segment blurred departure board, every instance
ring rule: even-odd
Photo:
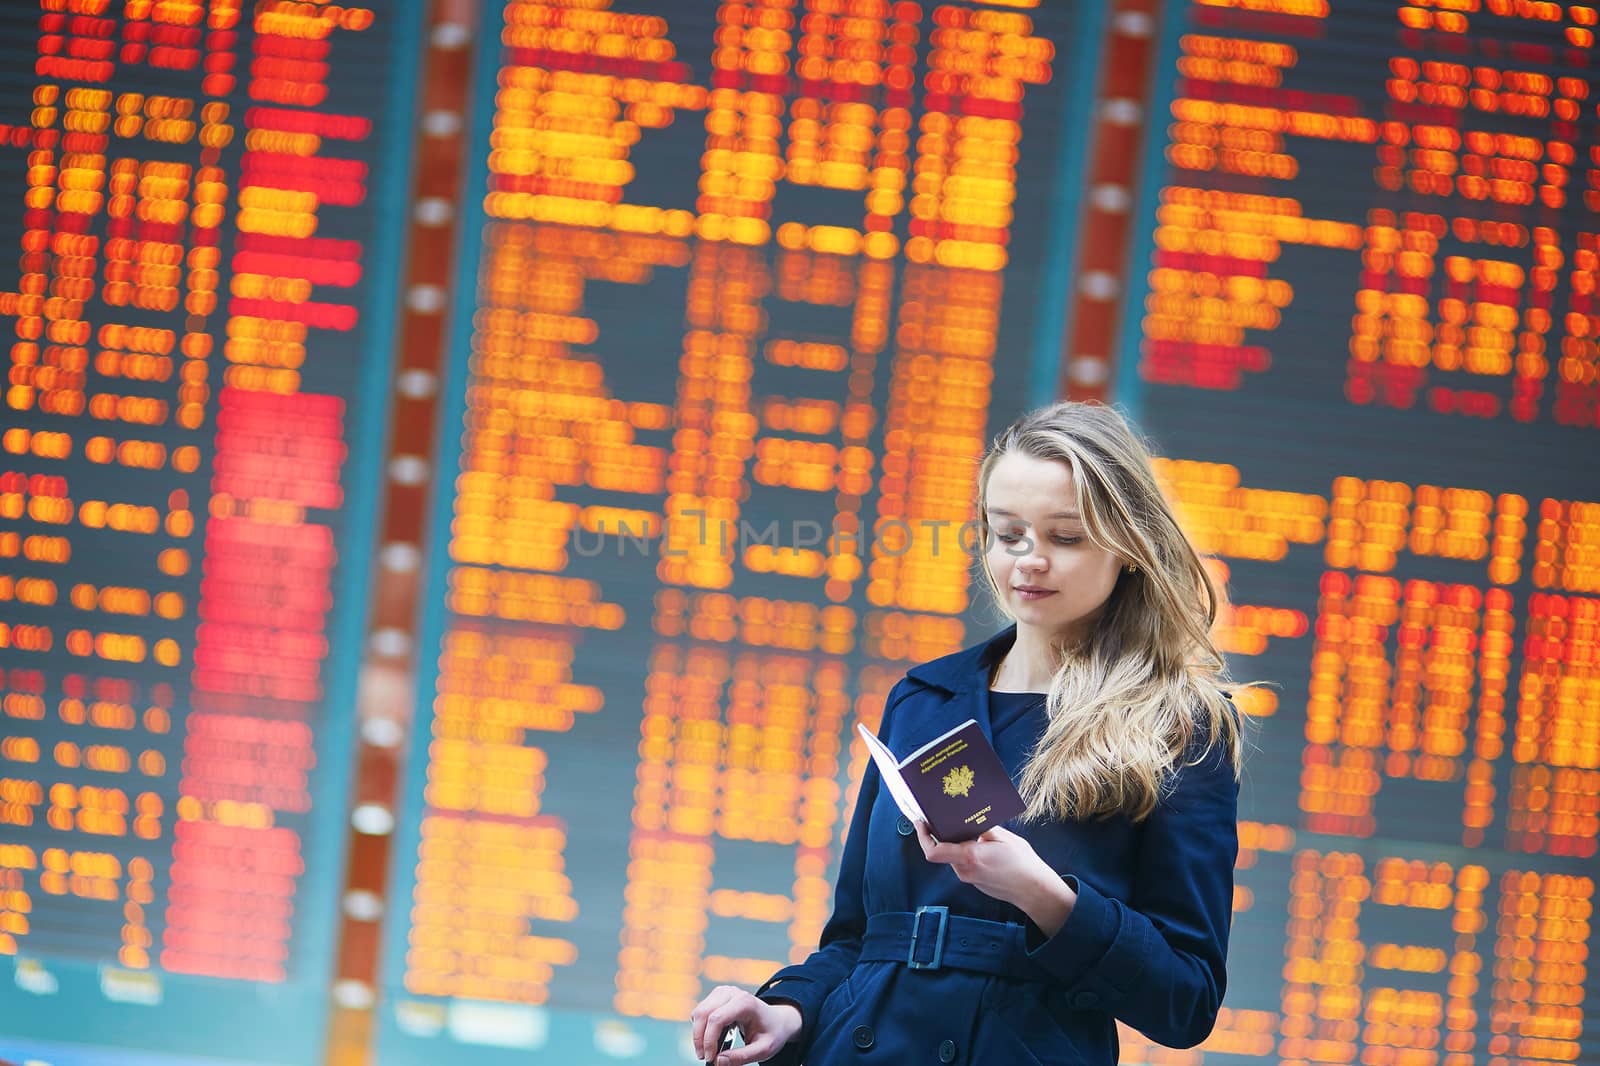
[[[477,217],[465,217],[453,367],[446,403],[417,719],[395,844],[380,1012],[382,1062],[574,1060],[687,1061],[687,1013],[712,983],[753,984],[814,947],[831,905],[831,870],[865,756],[847,744],[857,719],[876,724],[886,692],[910,664],[961,647],[989,627],[968,618],[972,570],[959,527],[970,517],[977,458],[989,434],[1027,405],[1037,340],[1053,381],[1087,124],[1100,12],[1073,4],[799,0],[614,4],[515,1],[484,6],[473,148]]]
[[[0,325],[6,375],[0,409],[0,1058],[59,1061],[63,1040],[97,1063],[122,1061],[109,1047],[146,1049],[162,1060],[320,1062],[344,840],[353,697],[382,434],[400,202],[418,12],[406,5],[50,0],[0,10],[0,242]]]
[[[1252,0],[1170,3],[1161,43],[1120,390],[1168,457],[1161,470],[1203,549],[1215,554],[1235,603],[1220,632],[1238,675],[1278,681],[1245,788],[1255,842],[1241,857],[1227,1024],[1203,1052],[1307,1066],[1527,1066],[1600,1061],[1600,982],[1592,956],[1600,801],[1600,389],[1597,379],[1600,67],[1594,6],[1511,0]],[[1192,1061],[1128,1040],[1124,1061]]]

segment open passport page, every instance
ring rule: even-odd
[[[1002,762],[975,720],[969,719],[897,761],[891,751],[864,725],[857,726],[885,783],[901,812],[914,822],[926,821],[934,838],[943,842],[959,842],[974,839],[988,829],[1024,811],[1025,805]]]

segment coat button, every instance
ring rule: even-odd
[[[955,1044],[952,1040],[946,1039],[939,1045],[938,1056],[941,1063],[952,1063],[956,1059],[957,1049]]]
[[[899,834],[903,836],[908,836],[913,835],[915,828],[909,818],[902,814],[897,820],[896,825],[896,829]]]
[[[852,1034],[852,1041],[857,1048],[864,1051],[869,1049],[873,1046],[875,1039],[872,1027],[865,1025],[857,1025]]]
[[[1071,1004],[1074,1008],[1087,1009],[1096,1007],[1099,1003],[1099,998],[1097,994],[1091,991],[1077,991],[1072,997]]]

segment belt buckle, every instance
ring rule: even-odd
[[[941,967],[947,927],[948,910],[947,906],[921,906],[915,912],[910,944],[908,949],[907,964],[908,969],[917,970],[937,969]],[[917,946],[921,933],[923,914],[936,914],[938,922],[934,937],[933,955],[930,961],[920,963],[917,959]]]

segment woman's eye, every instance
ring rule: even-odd
[[[1051,538],[1054,543],[1064,546],[1076,545],[1084,539],[1080,536],[1058,535]],[[1013,544],[1023,539],[1023,535],[1018,533],[1000,533],[996,532],[995,539],[1002,544]]]

